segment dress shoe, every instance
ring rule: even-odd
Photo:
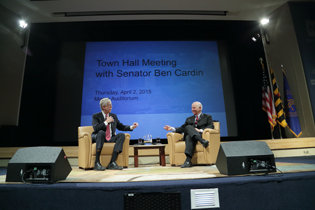
[[[95,162],[94,170],[97,171],[102,171],[106,170],[106,167],[103,167],[98,161],[96,164]]]
[[[202,147],[207,148],[209,145],[209,141],[202,139],[201,141],[200,139],[200,143],[204,146]]]
[[[181,168],[185,168],[192,167],[192,163],[187,161],[185,162],[183,162],[185,163],[181,165]]]
[[[107,167],[109,170],[121,170],[124,168],[119,166],[118,166],[116,162],[111,162],[113,163],[109,163]]]

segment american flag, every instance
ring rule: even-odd
[[[272,131],[276,124],[277,124],[276,119],[277,118],[274,105],[272,98],[272,96],[268,79],[264,66],[264,65],[261,61],[263,75],[262,80],[262,108],[267,114],[269,124],[270,123]]]

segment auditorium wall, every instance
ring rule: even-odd
[[[266,29],[267,34],[269,37],[269,45],[264,41],[264,44],[268,61],[274,72],[279,88],[282,99],[284,98],[283,87],[282,65],[288,81],[294,100],[299,119],[302,132],[301,137],[311,137],[315,136],[314,115],[312,107],[311,96],[315,94],[310,91],[307,85],[307,80],[312,79],[305,76],[305,61],[303,64],[303,55],[307,57],[314,57],[315,51],[315,36],[307,36],[303,37],[309,46],[313,48],[313,52],[306,54],[301,47],[301,45],[305,44],[298,40],[297,33],[307,34],[306,32],[308,28],[307,21],[312,20],[315,24],[314,17],[315,2],[298,3],[294,2],[290,2],[283,5],[271,13],[269,17],[270,21]],[[287,129],[285,129],[285,135],[292,138],[295,136]],[[298,24],[294,24],[294,20],[299,20],[302,19]],[[294,10],[303,11],[298,13]],[[313,29],[315,31],[314,26]]]
[[[19,17],[1,5],[0,6],[0,73],[0,126],[7,125],[17,126],[18,122],[19,109],[22,86],[24,67],[25,57],[25,52],[21,47],[24,41],[24,33],[20,31],[18,24]]]

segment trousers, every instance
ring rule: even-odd
[[[108,141],[105,140],[106,132],[102,130],[101,130],[96,134],[92,134],[92,141],[96,143],[96,151],[100,149],[100,151],[102,150],[104,142],[105,143],[115,143],[114,150],[114,151],[118,151],[116,152],[121,153],[123,149],[123,145],[125,140],[125,134],[121,133],[118,134],[111,137],[112,138]]]

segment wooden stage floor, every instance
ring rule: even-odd
[[[164,167],[157,164],[155,165],[139,165],[139,167],[135,167],[131,164],[128,168],[121,170],[107,170],[103,171],[85,170],[80,169],[76,166],[72,166],[72,170],[65,180],[57,181],[61,183],[84,183],[101,182],[105,183],[114,182],[132,182],[155,181],[180,180],[199,179],[221,178],[228,177],[233,177],[230,175],[224,175],[220,173],[215,165],[209,166],[196,166],[189,168],[180,168],[179,166],[173,167],[168,164]],[[315,156],[308,156],[306,157],[276,158],[276,166],[278,170],[277,173],[269,173],[272,174],[291,173],[315,171]],[[0,184],[9,184],[11,183],[5,182],[6,172],[2,172],[0,176]],[[243,175],[236,175],[238,176],[242,176],[265,175],[263,174],[247,174]]]

